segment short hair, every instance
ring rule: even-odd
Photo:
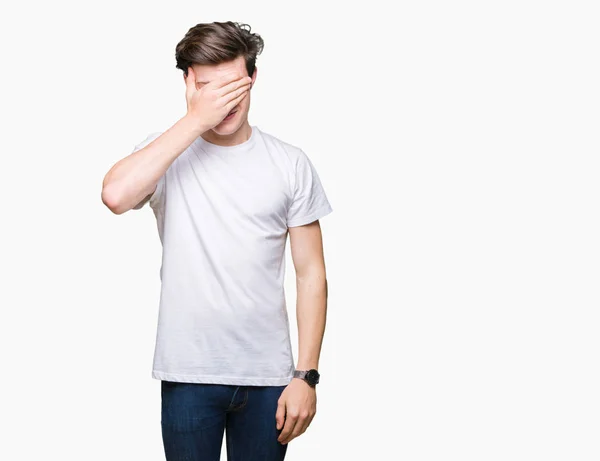
[[[260,35],[251,32],[251,26],[230,21],[225,22],[200,23],[190,28],[181,41],[177,44],[175,52],[176,62],[176,68],[183,70],[186,77],[188,68],[193,64],[204,65],[218,64],[233,60],[240,56],[244,57],[249,77],[253,75],[256,65],[256,57],[263,51],[264,43]]]

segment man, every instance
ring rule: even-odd
[[[187,113],[165,132],[151,134],[111,168],[103,181],[102,200],[115,214],[141,208],[147,201],[155,214],[162,247],[160,306],[152,376],[161,381],[161,429],[166,457],[168,461],[184,460],[218,461],[225,432],[228,461],[283,461],[288,443],[305,431],[315,415],[319,357],[326,320],[327,285],[319,219],[332,211],[314,166],[303,151],[249,124],[250,90],[257,79],[256,57],[263,49],[263,39],[244,24],[215,22],[193,26],[176,47],[176,67],[182,70],[186,87]],[[284,252],[288,233],[297,282],[298,362],[294,367],[284,293]]]

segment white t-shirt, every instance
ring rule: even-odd
[[[252,126],[252,134],[248,140],[235,146],[218,146],[198,137],[171,165],[159,181],[148,203],[154,212],[163,249],[160,276],[162,282],[152,378],[181,382],[247,385],[287,385],[293,377],[294,364],[289,331],[289,322],[284,293],[285,249],[288,228],[312,222],[330,213],[332,209],[313,165],[304,151]],[[134,151],[141,149],[162,133],[151,133]]]

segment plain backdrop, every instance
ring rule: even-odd
[[[600,274],[599,159],[600,86],[598,4],[591,1],[424,1],[415,2],[246,2],[36,1],[1,7],[1,204],[0,376],[2,429],[1,460],[162,460],[159,382],[150,377],[158,310],[160,247],[154,216],[148,207],[116,217],[100,202],[103,174],[150,133],[168,128],[185,113],[184,82],[174,60],[175,46],[189,28],[200,22],[232,20],[247,23],[266,40],[252,96],[250,123],[305,150],[316,166],[335,212],[322,220],[329,289],[328,323],[321,357],[317,415],[308,431],[289,445],[287,459],[443,461],[600,460],[599,278]],[[294,274],[288,249],[286,288],[291,320],[295,318]],[[296,323],[292,321],[292,341],[297,352]]]

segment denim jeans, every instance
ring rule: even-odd
[[[224,432],[228,461],[284,461],[287,446],[276,441],[281,431],[276,429],[276,419],[277,401],[286,386],[245,386],[172,382],[162,380],[161,385],[161,424],[164,449],[167,461],[219,461]]]

